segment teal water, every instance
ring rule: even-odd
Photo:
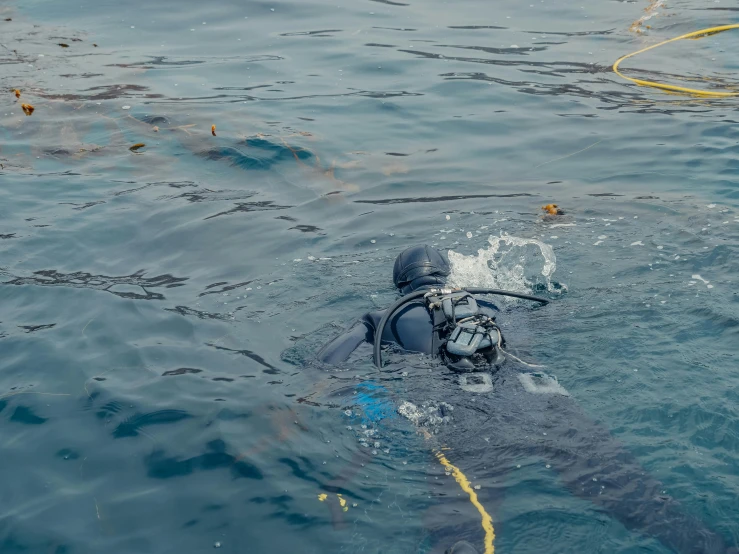
[[[334,371],[315,364],[315,349],[363,313],[395,300],[390,275],[396,253],[419,241],[471,256],[502,232],[551,244],[558,259],[550,307],[505,307],[508,346],[522,358],[545,364],[588,419],[605,427],[689,514],[737,545],[739,479],[737,254],[739,250],[739,99],[698,99],[635,87],[610,72],[619,56],[696,29],[737,21],[737,9],[724,1],[673,2],[646,12],[647,2],[475,1],[241,2],[9,2],[0,8],[0,450],[0,553],[8,553],[331,552],[440,552],[459,534],[482,546],[478,514],[433,456],[434,444],[394,410],[403,399],[445,401],[456,408],[448,456],[482,491],[501,491],[491,510],[498,553],[671,552],[665,544],[627,527],[594,504],[571,494],[547,459],[529,454],[503,458],[484,439],[521,442],[522,429],[500,427],[495,404],[461,390],[447,371],[417,356],[400,357],[380,376],[365,355]],[[658,49],[623,65],[630,75],[704,87],[738,87],[739,30]],[[17,87],[36,111],[26,117],[11,91]],[[566,215],[544,219],[540,207],[554,201]],[[638,34],[631,24],[650,14]]]

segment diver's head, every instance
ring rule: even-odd
[[[444,285],[447,277],[451,272],[448,262],[438,250],[426,245],[417,245],[409,248],[400,253],[396,259],[394,266],[393,279],[395,286],[399,288],[402,293],[406,294],[422,288],[429,288],[436,285]]]

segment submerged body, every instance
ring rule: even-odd
[[[548,464],[572,494],[588,500],[620,521],[626,528],[652,536],[678,554],[710,554],[739,553],[739,549],[727,546],[722,537],[704,525],[701,520],[685,512],[679,503],[664,493],[664,485],[647,473],[634,456],[603,427],[586,416],[556,379],[510,362],[476,368],[485,372],[476,377],[478,385],[469,386],[468,377],[451,372],[440,362],[436,373],[410,371],[391,394],[399,408],[397,412],[424,428],[422,433],[447,449],[455,464],[481,484],[478,498],[493,514],[503,498],[505,474],[516,469],[520,460],[535,457]],[[438,357],[438,328],[434,323],[434,316],[423,301],[413,301],[394,313],[383,330],[382,344],[395,344],[403,350]],[[483,544],[483,529],[464,496],[450,497],[432,516],[428,526],[440,549],[449,548],[454,540],[465,539],[478,546]],[[416,247],[401,254],[396,262],[395,284],[402,292],[437,285],[448,273],[448,268],[428,253],[429,247]],[[385,311],[367,313],[348,330],[322,348],[318,355],[323,362],[333,364],[345,362],[363,343],[373,344],[378,324]],[[479,311],[494,320],[499,310],[492,304],[478,299]],[[410,272],[398,271],[399,265],[412,267]],[[419,265],[425,256],[428,263]]]
[[[723,538],[711,530],[699,519],[684,511],[680,503],[664,493],[665,486],[645,470],[634,456],[602,426],[587,416],[568,393],[555,379],[540,372],[533,372],[508,361],[491,376],[492,389],[481,393],[467,392],[460,385],[461,376],[441,368],[430,383],[427,371],[409,375],[392,394],[418,406],[439,407],[438,414],[448,417],[426,419],[422,425],[433,435],[433,443],[444,447],[448,458],[481,487],[476,491],[480,501],[496,520],[496,512],[505,495],[507,475],[535,459],[552,471],[573,495],[587,500],[622,523],[627,528],[656,538],[673,551],[682,554],[718,554],[737,551],[728,548]],[[464,494],[445,496],[443,503],[429,525],[441,549],[458,539],[465,539],[479,547],[484,540],[480,520]]]

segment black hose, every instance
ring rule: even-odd
[[[404,305],[417,298],[425,296],[430,290],[420,290],[411,293],[400,298],[389,307],[380,321],[375,332],[373,354],[374,362],[378,369],[382,369],[381,350],[381,346],[382,336],[386,323],[397,310]],[[489,294],[513,297],[523,299],[539,302],[545,305],[549,303],[549,300],[539,297],[515,292],[488,288],[463,288],[461,289],[456,289],[452,292],[464,291],[473,294]]]

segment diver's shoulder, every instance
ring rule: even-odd
[[[423,300],[412,300],[395,311],[393,319],[404,316],[413,315],[419,313],[428,314],[428,309]],[[363,322],[376,328],[382,318],[387,312],[388,309],[382,309],[368,312],[361,318]]]

